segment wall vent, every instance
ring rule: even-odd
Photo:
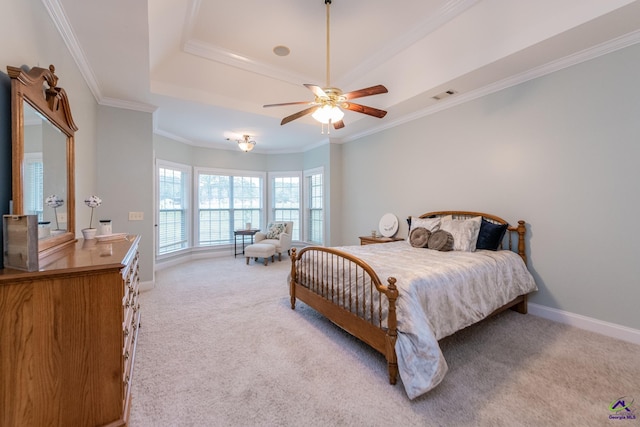
[[[448,90],[446,91],[441,93],[434,96],[433,95],[433,99],[437,100],[441,100],[444,98],[448,97],[457,93],[455,90]]]

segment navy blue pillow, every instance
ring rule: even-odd
[[[481,224],[477,241],[476,249],[486,249],[496,251],[499,247],[508,228],[508,224],[495,224],[486,220],[483,217]]]

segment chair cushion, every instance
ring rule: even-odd
[[[281,233],[283,233],[285,229],[285,224],[283,223],[270,223],[266,235],[267,240],[268,239],[278,239]]]
[[[245,257],[258,257],[262,258],[272,256],[276,251],[275,246],[271,244],[265,243],[264,242],[252,244],[245,247]]]
[[[280,244],[280,240],[276,239],[264,239],[259,242],[259,244],[269,244],[275,247],[276,251],[277,252],[281,252]]]

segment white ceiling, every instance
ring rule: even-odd
[[[324,0],[149,0],[112,0],[103,2],[82,0],[43,0],[99,104],[154,112],[154,132],[193,145],[237,150],[233,140],[247,133],[257,140],[256,153],[300,152],[327,142],[344,142],[396,125],[640,41],[640,0],[333,0],[331,7],[331,84],[346,92],[379,84],[387,86],[389,93],[358,99],[358,103],[389,111],[382,120],[347,110],[344,120],[347,127],[322,135],[320,125],[308,116],[280,127],[280,119],[307,107],[303,105],[263,108],[264,104],[313,100],[313,95],[302,83],[326,86],[326,8]],[[292,53],[284,58],[273,54],[274,46],[286,45]],[[432,96],[451,89],[458,93],[439,102]]]

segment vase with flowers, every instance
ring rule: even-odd
[[[91,195],[84,201],[87,206],[91,208],[91,212],[89,228],[82,229],[83,236],[85,240],[89,240],[94,239],[97,231],[97,229],[92,227],[93,212],[95,208],[99,207],[102,203],[102,200],[97,196]]]
[[[54,213],[56,225],[56,230],[60,230],[59,224],[58,221],[57,208],[63,205],[64,204],[64,200],[58,196],[54,194],[49,196],[45,199],[45,203],[50,207],[54,209]]]

